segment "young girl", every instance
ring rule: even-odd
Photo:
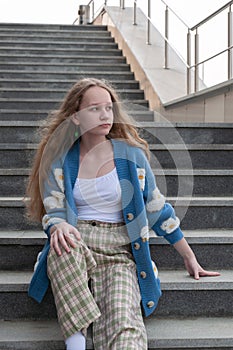
[[[37,152],[28,185],[27,194],[30,199],[28,203],[28,212],[32,219],[41,221],[48,238],[47,242],[38,259],[28,294],[40,303],[46,291],[50,280],[57,310],[59,323],[68,350],[85,350],[86,329],[93,323],[93,341],[95,350],[147,350],[147,338],[142,316],[149,316],[155,309],[161,294],[157,268],[150,256],[149,245],[149,230],[153,230],[158,236],[163,236],[183,257],[185,266],[190,275],[197,279],[201,276],[217,276],[217,272],[205,271],[198,263],[193,252],[187,243],[179,226],[179,220],[170,204],[166,203],[156,184],[148,159],[149,153],[147,142],[140,138],[130,119],[122,110],[116,93],[108,83],[95,79],[84,79],[77,82],[67,94],[60,108],[46,122],[45,132]]]

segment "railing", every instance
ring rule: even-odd
[[[192,93],[192,85],[194,92],[199,91],[200,71],[200,66],[227,52],[227,79],[229,80],[233,78],[233,15],[231,7],[233,3],[233,0],[230,1],[216,11],[194,26],[190,28],[176,12],[167,4],[165,0],[157,0],[165,6],[164,15],[164,35],[162,34],[164,41],[164,68],[169,70],[169,45],[182,60],[186,68],[186,80],[187,94]],[[227,31],[227,46],[225,49],[221,50],[205,59],[200,60],[200,43],[199,28],[221,13],[228,8]],[[171,42],[169,38],[170,34],[169,27],[169,19],[171,13],[184,27],[186,31],[186,58],[183,58],[181,55]],[[145,41],[147,45],[151,45],[151,27],[153,24],[151,16],[151,0],[147,0],[147,14],[145,14],[147,23],[147,31]],[[95,17],[98,14],[104,6],[108,5],[110,1],[101,1],[101,4],[96,11],[95,6],[97,0],[90,0],[88,5],[91,9],[91,13],[92,21]],[[138,4],[137,0],[133,0],[133,25],[137,25],[137,10]],[[119,6],[121,9],[125,9],[125,0],[119,0]],[[194,37],[194,53],[192,56],[192,32],[195,32]],[[192,83],[192,71],[194,78],[194,82]]]
[[[100,11],[102,7],[107,5],[107,0],[104,1],[96,11],[95,8],[95,2],[94,0],[90,0],[88,4],[88,7],[89,5],[92,9],[91,13],[92,15],[92,21],[95,17],[96,13],[100,13],[98,12]]]
[[[195,71],[195,79],[194,88],[195,92],[199,90],[199,66],[222,54],[226,51],[228,54],[227,67],[227,77],[229,81],[232,77],[233,69],[233,56],[232,52],[233,44],[233,15],[231,9],[232,3],[233,5],[233,0],[232,0],[213,13],[197,24],[190,29],[191,31],[195,31],[195,61],[194,65],[189,65],[189,72],[193,67]],[[226,9],[228,9],[228,14],[227,29],[228,27],[227,40],[228,44],[227,48],[215,54],[204,60],[199,61],[199,35],[198,31],[200,27],[224,11]]]
[[[165,42],[164,47],[164,68],[168,70],[169,66],[168,47],[171,46],[176,53],[182,60],[185,64],[187,70],[186,77],[187,94],[191,94],[191,73],[194,69],[194,92],[199,91],[199,84],[200,78],[199,71],[199,67],[205,63],[210,61],[226,52],[228,53],[227,68],[227,79],[230,80],[233,76],[233,14],[231,8],[233,0],[230,1],[216,11],[194,26],[190,28],[184,21],[164,0],[160,0],[165,6],[165,12],[164,38]],[[199,28],[215,17],[228,8],[228,27],[227,40],[228,44],[226,48],[203,60],[199,61],[200,48],[199,43],[200,39],[198,31]],[[172,45],[169,39],[169,16],[171,12],[182,24],[186,29],[187,33],[186,56],[186,61],[183,58]],[[148,12],[146,16],[147,20],[147,32],[146,43],[150,45],[151,43],[150,32],[150,28],[152,24],[151,11],[151,0],[148,0]],[[194,46],[194,64],[192,64],[191,41],[191,32],[195,31]],[[134,0],[134,15],[133,24],[136,25],[136,18],[137,0]]]

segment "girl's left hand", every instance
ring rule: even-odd
[[[199,280],[200,277],[210,277],[219,276],[220,274],[219,272],[213,271],[208,271],[203,269],[197,261],[195,255],[192,255],[194,256],[188,258],[184,258],[184,262],[186,269],[190,275],[194,277],[194,279]]]
[[[201,277],[206,277],[219,276],[220,274],[219,272],[211,271],[204,270],[199,264],[194,253],[189,245],[185,239],[186,238],[182,238],[181,240],[174,244],[174,247],[183,258],[186,269],[190,275],[191,276],[193,276],[197,281]]]

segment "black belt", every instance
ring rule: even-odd
[[[89,224],[93,226],[102,227],[117,227],[125,225],[125,223],[124,222],[120,222],[114,223],[106,222],[95,220],[80,220],[79,219],[78,224]]]

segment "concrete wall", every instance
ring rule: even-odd
[[[198,93],[177,100],[164,105],[165,113],[169,118],[170,120],[177,121],[183,121],[190,122],[188,121],[207,122],[227,122],[225,123],[233,122],[233,79],[226,82],[204,90]]]

